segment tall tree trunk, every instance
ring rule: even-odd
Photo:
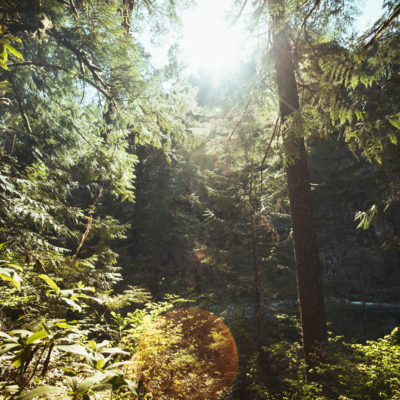
[[[152,295],[153,301],[159,301],[160,297],[160,292],[159,288],[160,284],[160,247],[159,249],[160,236],[158,230],[157,230],[155,234],[154,246],[153,261],[153,280]]]
[[[313,219],[313,214],[307,158],[304,140],[300,135],[296,134],[296,129],[290,129],[285,133],[284,142],[284,151],[288,160],[286,168],[295,258],[297,273],[297,284],[300,309],[304,356],[308,366],[313,365],[313,350],[317,344],[325,342],[327,337],[325,310],[322,285],[322,276],[319,263],[318,251]],[[283,123],[293,112],[299,112],[299,101],[290,44],[285,30],[280,26],[275,18],[274,25],[274,56],[277,84],[280,103],[280,115]]]
[[[158,301],[160,298],[160,275],[161,263],[160,259],[161,255],[161,251],[160,247],[161,243],[161,231],[160,233],[161,225],[161,189],[163,176],[161,170],[162,172],[162,156],[159,150],[156,150],[155,162],[157,170],[153,192],[154,200],[155,198],[154,211],[154,216],[153,214],[154,222],[152,235],[153,237],[153,279],[152,296],[154,301]]]

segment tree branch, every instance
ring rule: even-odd
[[[371,49],[379,38],[381,37],[386,30],[400,14],[400,3],[399,3],[394,10],[390,16],[373,32],[374,34],[372,38],[366,43],[365,43],[363,47],[367,50]]]
[[[227,141],[229,141],[242,122],[245,115],[246,114],[249,107],[251,103],[252,98],[250,97],[245,108],[244,112],[243,112],[241,117],[237,122],[234,127],[234,128],[230,134],[227,139]]]
[[[28,133],[32,135],[32,129],[27,115],[24,108],[22,99],[14,80],[13,79],[10,73],[8,78],[12,86],[17,102],[19,111],[22,118],[24,122],[25,127]]]
[[[389,78],[379,85],[379,89],[382,90],[393,80],[394,80],[400,76],[400,71],[398,71]]]
[[[108,86],[103,80],[99,74],[102,70],[101,68],[93,64],[89,57],[87,53],[77,48],[64,37],[58,33],[55,29],[52,29],[47,33],[55,39],[58,44],[65,47],[75,54],[79,62],[84,64],[88,69],[90,71],[95,82],[99,82],[102,87],[106,90],[108,90]]]
[[[92,204],[90,207],[89,215],[88,220],[85,231],[82,236],[79,244],[74,255],[72,257],[72,261],[76,261],[75,260],[85,241],[91,229],[93,220],[93,214],[95,210],[96,205],[102,196],[103,191],[106,180],[102,180],[97,195]]]
[[[69,74],[73,71],[59,65],[52,64],[40,62],[31,61],[27,61],[27,62],[8,64],[8,67],[34,66],[44,68],[49,68],[63,71]],[[75,73],[75,75],[83,81],[88,83],[104,95],[109,101],[114,102],[114,98],[103,88],[94,81],[88,78],[81,73]]]

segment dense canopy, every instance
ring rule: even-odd
[[[0,5],[0,399],[202,399],[206,400],[231,399],[399,399],[400,217],[400,72],[400,3],[386,0],[365,32],[356,31],[356,20],[362,12],[363,2],[346,0],[293,0],[221,1],[226,15],[210,5],[196,17],[196,3],[188,0],[3,0]],[[194,31],[205,20],[191,52],[187,52],[188,14]],[[169,54],[164,64],[153,64],[157,51]],[[198,71],[191,67],[189,54],[200,56]]]

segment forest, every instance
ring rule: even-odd
[[[180,40],[185,12],[196,7],[196,0],[0,0],[0,400],[58,399],[85,400],[161,399],[168,400],[361,400],[400,399],[400,65],[400,2],[383,0],[381,11],[363,31],[354,26],[365,5],[364,0],[214,0],[226,4],[229,26],[244,25],[251,50],[235,67],[225,70],[217,83],[207,68],[188,74]],[[153,64],[151,45],[166,49],[168,61],[162,66]],[[209,6],[209,18],[217,11]],[[211,27],[204,24],[202,35]],[[203,65],[212,64],[212,56]]]

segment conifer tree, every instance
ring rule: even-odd
[[[272,2],[270,7],[273,35],[273,50],[276,75],[277,92],[279,97],[279,105],[281,121],[288,127],[284,133],[283,143],[286,160],[286,169],[296,267],[304,354],[307,364],[312,365],[313,354],[318,344],[321,344],[327,340],[326,322],[322,283],[322,275],[320,267],[313,214],[307,157],[299,114],[300,109],[297,86],[291,48],[288,38],[287,27],[284,21],[284,2]],[[287,123],[290,116],[290,124]]]

